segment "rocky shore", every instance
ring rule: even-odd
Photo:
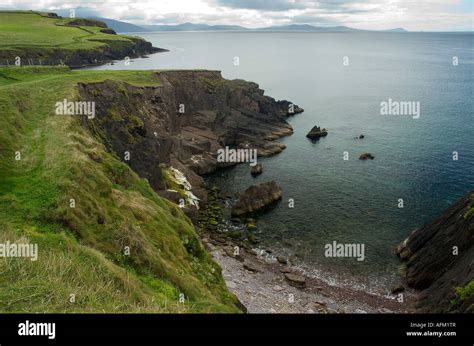
[[[273,255],[270,250],[261,249],[255,244],[248,240],[236,239],[236,234],[226,235],[218,232],[206,230],[200,234],[206,248],[221,267],[224,278],[230,291],[234,293],[250,313],[395,313],[413,312],[413,303],[415,296],[409,289],[403,293],[403,304],[397,300],[397,294],[373,294],[363,290],[331,284],[319,278],[308,276],[298,268],[293,266],[287,258]]]
[[[335,283],[332,279],[328,281],[318,277],[308,275],[290,258],[276,254],[270,249],[262,248],[256,235],[258,221],[250,218],[230,218],[231,206],[235,204],[236,198],[214,187],[209,187],[209,205],[200,210],[198,230],[204,245],[222,269],[224,278],[230,291],[234,293],[250,313],[382,313],[413,312],[413,303],[416,296],[411,288],[403,291],[403,302],[397,301],[399,292],[370,293],[362,289]]]

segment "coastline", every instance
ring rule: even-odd
[[[325,280],[308,276],[293,266],[282,264],[263,250],[260,254],[255,248],[240,246],[243,244],[217,237],[210,233],[200,235],[202,241],[208,251],[219,265],[229,290],[236,295],[239,300],[247,309],[248,313],[370,313],[414,313],[413,305],[416,297],[414,290],[407,290],[404,294],[404,303],[398,303],[396,295],[385,296],[369,293],[359,289],[328,284]],[[285,273],[292,273],[305,278],[305,288],[294,287],[285,277]],[[240,250],[238,257],[233,254],[235,246],[239,246]]]

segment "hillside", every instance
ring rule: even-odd
[[[177,206],[158,196],[146,180],[141,178],[113,152],[107,151],[103,142],[81,125],[80,116],[55,115],[55,104],[65,99],[78,100],[78,83],[85,85],[108,81],[136,88],[158,87],[161,82],[159,74],[152,71],[141,72],[71,71],[66,67],[10,68],[0,69],[0,226],[0,243],[14,242],[38,244],[38,261],[21,258],[1,258],[0,263],[0,312],[239,312],[238,301],[227,290],[218,265],[214,263],[201,244],[190,221]],[[70,301],[71,295],[75,295],[75,302]]]
[[[140,38],[129,36],[118,35],[104,23],[93,19],[73,19],[60,17],[53,13],[47,13],[27,11],[0,11],[0,65],[14,65],[17,57],[21,57],[21,65],[56,65],[63,64],[75,67],[99,64],[116,59],[131,58],[158,52],[163,50],[154,47],[148,42]]]

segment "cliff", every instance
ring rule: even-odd
[[[408,286],[421,291],[417,307],[422,312],[440,313],[445,312],[472,312],[474,305],[474,270],[473,266],[474,252],[474,192],[470,192],[449,208],[436,220],[412,232],[408,238],[398,246],[397,253],[404,264],[404,278]]]
[[[161,172],[160,165],[172,166],[183,173],[193,187],[193,192],[202,200],[206,201],[206,193],[203,187],[204,182],[201,176],[212,172],[221,167],[232,165],[238,162],[218,162],[217,156],[218,150],[227,146],[257,150],[259,156],[269,156],[281,152],[285,147],[274,139],[292,134],[293,130],[286,120],[289,115],[303,111],[299,107],[293,106],[287,101],[277,101],[265,95],[257,84],[240,80],[226,81],[218,71],[164,71],[155,73],[156,86],[138,87],[118,81],[107,80],[99,83],[79,83],[78,90],[81,100],[95,101],[98,117],[94,119],[81,118],[82,124],[105,143],[110,151],[115,153],[121,158],[126,150],[131,153],[128,163],[140,176],[147,179],[155,190],[162,191],[168,188]]]
[[[138,37],[118,35],[104,23],[96,20],[76,18],[64,18],[52,13],[48,13],[28,11],[0,11],[0,31],[2,39],[0,43],[0,65],[11,66],[21,63],[21,65],[58,65],[63,64],[72,67],[79,67],[93,65],[99,65],[114,60],[124,59],[126,57],[133,58],[166,50],[153,47],[150,43]]]

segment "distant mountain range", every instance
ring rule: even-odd
[[[352,28],[345,26],[323,27],[318,27],[306,24],[296,24],[281,26],[273,26],[254,29],[251,29],[236,25],[214,25],[187,23],[172,25],[137,25],[112,19],[96,17],[88,17],[105,22],[108,26],[118,33],[129,32],[159,32],[182,31],[263,31],[267,32],[272,31],[277,31],[312,32],[346,32],[369,31]],[[394,28],[396,29],[382,30],[385,32],[408,32],[402,28]]]

